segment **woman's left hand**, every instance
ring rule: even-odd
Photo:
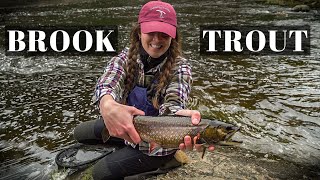
[[[193,143],[195,149],[200,152],[203,150],[203,145],[199,144],[196,144],[197,138],[198,137],[194,137],[193,142],[191,138],[191,137],[187,135],[187,136],[184,137],[184,143],[182,143],[179,145],[179,149],[184,150],[182,151],[189,150],[193,150]],[[195,124],[195,126],[199,124],[201,120],[201,116],[200,112],[196,110],[191,110],[183,109],[176,112],[175,115],[185,116],[189,116],[191,117],[191,121],[194,126]],[[214,150],[214,146],[213,145],[209,145],[208,151],[212,151]]]

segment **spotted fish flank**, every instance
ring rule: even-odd
[[[149,142],[155,143],[160,146],[164,148],[178,148],[180,143],[183,143],[183,140],[186,135],[193,137],[200,135],[198,143],[211,144],[216,144],[222,141],[230,141],[233,134],[239,130],[239,127],[234,126],[230,124],[224,123],[216,120],[202,119],[200,123],[196,126],[191,123],[190,117],[176,116],[158,116],[154,117],[146,116],[138,116],[134,118],[134,125],[142,140]]]
[[[231,138],[239,129],[239,127],[216,120],[202,119],[200,123],[196,126],[191,123],[190,117],[178,116],[136,116],[134,119],[134,125],[142,140],[152,144],[150,151],[156,151],[158,147],[167,148],[174,148],[178,149],[180,143],[183,143],[184,138],[187,134],[193,138],[196,136],[198,137],[197,143],[206,145],[213,144],[228,144],[228,142],[232,142]],[[109,137],[108,131],[103,131],[103,138],[105,142]]]

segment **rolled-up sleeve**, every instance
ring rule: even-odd
[[[95,89],[95,92],[92,100],[94,104],[98,105],[101,98],[105,95],[111,95],[115,100],[119,102],[122,98],[124,89],[123,90],[124,85],[125,73],[125,67],[127,56],[127,55],[126,51],[122,51],[118,56],[113,57],[107,65],[102,76],[98,79]]]
[[[165,91],[164,100],[164,102],[160,107],[159,111],[160,115],[167,114],[173,114],[177,111],[181,109],[185,109],[187,104],[191,88],[192,80],[192,74],[191,65],[185,60],[187,59],[181,59],[177,64],[176,68],[171,81],[169,85],[167,87]]]

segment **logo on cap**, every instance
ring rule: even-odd
[[[162,15],[166,14],[164,11],[160,10],[155,10],[158,11],[160,14],[160,18],[164,18],[164,16]]]

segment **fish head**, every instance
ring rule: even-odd
[[[222,141],[226,142],[231,141],[232,136],[240,129],[239,127],[229,124],[218,121],[210,121],[208,125],[203,131],[200,135],[200,139],[202,143],[209,144],[216,144]]]

